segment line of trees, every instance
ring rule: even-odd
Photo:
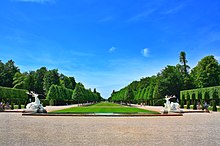
[[[134,81],[127,86],[123,88],[118,91],[113,91],[111,95],[108,100],[115,102],[126,102],[141,103],[143,102],[149,105],[160,105],[164,104],[163,99],[166,95],[175,95],[180,100],[180,90],[187,90],[197,88],[216,86],[220,85],[220,65],[216,59],[211,55],[205,57],[198,62],[197,66],[190,70],[190,66],[187,64],[188,62],[186,58],[186,53],[182,51],[179,56],[179,62],[176,66],[172,66],[168,65],[163,69],[156,75],[149,77],[142,78],[140,81]]]
[[[97,102],[103,100],[99,93],[98,93],[95,88],[94,91],[91,91],[91,89],[85,89],[85,88],[82,83],[78,83],[77,82],[76,87],[74,90],[66,88],[62,86],[54,85],[50,86],[50,88],[47,95],[46,100],[48,101],[44,101],[48,103],[51,105],[74,103],[80,103],[93,102]]]
[[[52,85],[61,86],[59,89],[64,89],[75,90],[76,87],[80,85],[83,91],[87,91],[89,89],[85,89],[85,88],[82,83],[76,83],[75,78],[73,77],[69,77],[59,73],[57,69],[48,70],[46,67],[42,67],[36,70],[37,71],[32,71],[21,73],[19,68],[16,66],[14,61],[10,60],[5,63],[3,63],[0,59],[0,86],[5,87],[19,89],[23,89],[29,91],[34,91],[34,92],[39,94],[39,98],[44,100],[47,96],[49,92]],[[68,97],[62,97],[66,95],[65,90],[57,90],[56,97],[56,98],[60,99],[64,99]],[[80,95],[82,99],[88,99],[87,95],[88,96],[87,92],[82,92]],[[101,95],[94,89],[99,99],[102,99]],[[1,96],[0,99],[1,101]]]

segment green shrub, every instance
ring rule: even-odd
[[[12,101],[11,105],[11,109],[14,110],[14,103]]]
[[[50,105],[49,100],[46,99],[42,101],[42,104],[45,108],[45,106]],[[52,100],[52,99],[51,98],[51,100]]]
[[[54,100],[52,98],[49,103],[51,105],[49,106],[54,106]]]
[[[28,103],[28,101],[25,101],[24,103],[24,107],[25,109]]]
[[[217,101],[213,100],[212,105],[212,111],[217,111],[216,102]]]
[[[187,109],[190,109],[190,101],[187,101]]]
[[[180,108],[184,108],[184,101],[182,99],[180,103]]]
[[[21,102],[19,100],[18,105],[18,109],[21,109]]]
[[[197,105],[196,101],[194,101],[193,108],[195,111],[197,109]]]

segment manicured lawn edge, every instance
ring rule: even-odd
[[[82,114],[101,113],[109,113],[126,114],[161,114],[158,112],[152,111],[144,109],[142,109],[134,107],[125,106],[118,104],[110,103],[106,102],[108,103],[100,103],[93,105],[81,107],[74,107],[66,109],[54,111],[47,113],[50,114]]]

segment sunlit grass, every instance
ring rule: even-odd
[[[119,104],[111,103],[107,102],[104,102],[96,104],[90,106],[80,107],[75,107],[61,110],[50,112],[51,113],[66,114],[89,113],[116,113],[133,114],[137,113],[152,114],[159,114],[158,112],[146,110],[145,109],[141,109],[133,107],[123,106]]]

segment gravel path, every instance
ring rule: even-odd
[[[124,145],[128,146],[149,145],[151,146],[156,145],[174,146],[178,145],[185,146],[216,146],[220,145],[220,113],[186,114],[181,117],[28,117],[22,116],[21,113],[0,113],[0,146],[27,146],[42,145],[56,146],[89,145],[93,146],[114,145]]]

